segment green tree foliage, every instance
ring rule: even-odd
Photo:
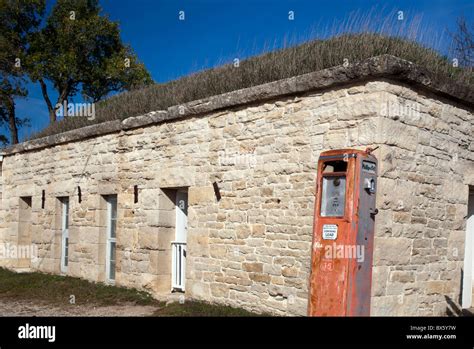
[[[49,111],[50,123],[55,123],[57,106],[62,104],[80,91],[85,99],[95,102],[101,100],[113,91],[129,90],[136,87],[152,83],[152,79],[143,64],[139,62],[132,50],[121,42],[118,24],[112,21],[106,16],[102,14],[97,0],[58,0],[53,8],[44,28],[33,37],[28,57],[30,76],[33,81],[38,81],[41,86],[43,95]],[[58,95],[56,104],[52,104],[45,80],[51,82]]]
[[[18,143],[18,128],[26,121],[17,118],[15,114],[15,97],[23,97],[27,95],[27,91],[24,87],[25,78],[25,56],[28,45],[28,40],[31,34],[39,25],[45,6],[45,0],[0,0],[0,125],[7,124],[10,132],[11,143],[15,144]],[[0,142],[6,143],[7,139],[6,135],[0,135]]]

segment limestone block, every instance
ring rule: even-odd
[[[386,287],[390,268],[387,266],[380,266],[376,265],[373,267],[372,274],[372,297],[386,296]]]
[[[263,271],[263,264],[261,263],[243,263],[242,266],[245,271],[251,272],[262,273]]]
[[[406,238],[390,238],[376,237],[374,244],[375,248],[374,251],[374,265],[402,265],[410,263],[412,244],[413,240]]]
[[[187,168],[180,167],[175,168],[162,168],[157,174],[160,187],[163,188],[189,187],[195,185],[196,177],[196,172],[194,168],[186,167]]]
[[[212,283],[210,286],[210,288],[212,296],[217,297],[223,297],[228,298],[229,296],[229,289],[227,285],[223,284],[216,283]]]
[[[271,276],[267,274],[255,273],[250,273],[249,276],[250,279],[256,282],[266,283],[266,284],[270,283],[271,279]]]
[[[208,186],[204,187],[190,187],[189,190],[189,196],[188,201],[189,199],[189,205],[199,205],[207,203],[213,203],[216,201],[215,196],[214,190],[212,186]]]

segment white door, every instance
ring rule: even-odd
[[[66,274],[68,267],[68,254],[69,250],[68,246],[69,242],[69,217],[68,219],[69,211],[69,197],[65,197],[60,199],[61,203],[61,229],[62,235],[61,233],[62,238],[61,258],[61,272]]]
[[[186,255],[186,250],[187,228],[188,222],[187,218],[188,200],[187,190],[178,190],[176,196],[176,224],[175,241],[172,242],[172,289],[184,291],[185,289],[185,277]]]
[[[468,207],[468,213],[466,227],[465,249],[464,262],[463,279],[462,302],[462,308],[469,308],[473,307],[473,302],[472,298],[473,296],[474,274],[474,191],[471,190],[469,194]]]
[[[110,195],[106,197],[107,207],[107,229],[106,252],[106,281],[110,283],[115,283],[116,252],[116,238],[117,216],[117,195]]]

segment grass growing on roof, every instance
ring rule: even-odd
[[[30,138],[39,138],[107,121],[141,115],[151,111],[164,110],[169,107],[208,97],[225,93],[340,65],[346,60],[351,64],[371,57],[388,54],[413,62],[443,77],[455,79],[458,83],[469,85],[474,83],[473,69],[454,67],[451,61],[437,51],[416,41],[419,29],[417,25],[412,28],[408,27],[408,34],[393,33],[397,23],[378,23],[379,31],[371,27],[372,20],[369,15],[348,21],[348,27],[341,27],[349,33],[338,33],[328,39],[313,40],[297,45],[261,54],[241,61],[238,67],[228,64],[198,72],[170,82],[152,85],[144,88],[115,95],[96,104],[96,118],[90,121],[85,117],[70,117],[60,121],[35,134]],[[362,32],[356,33],[358,27]],[[355,31],[351,26],[357,27]]]

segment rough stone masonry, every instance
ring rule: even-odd
[[[106,206],[104,195],[116,194],[118,199],[116,242],[115,284],[147,290],[158,297],[168,295],[171,289],[171,243],[174,239],[176,215],[172,192],[178,188],[187,188],[189,197],[186,275],[186,297],[281,315],[306,315],[317,160],[320,152],[328,149],[379,147],[374,153],[379,161],[376,228],[371,315],[443,315],[459,304],[464,256],[469,186],[474,186],[473,90],[430,75],[426,70],[392,56],[380,56],[346,67],[342,66],[225,94],[128,119],[108,122],[13,146],[3,151],[0,242],[12,244],[30,243],[38,247],[38,257],[25,264],[17,260],[1,259],[0,264],[10,268],[26,268],[59,274],[61,253],[61,217],[59,197],[70,197],[68,275],[101,282],[106,280],[105,253]],[[24,212],[25,198],[31,198],[31,209]],[[218,184],[219,201],[213,183]]]

